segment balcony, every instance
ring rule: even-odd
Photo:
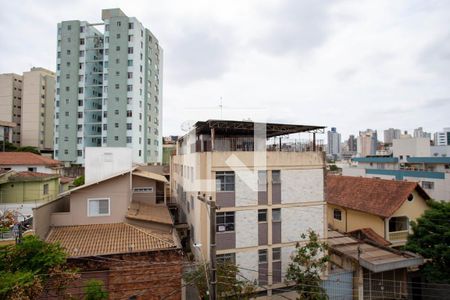
[[[407,240],[409,232],[409,230],[404,230],[400,231],[388,232],[388,238],[389,242],[391,242],[393,246],[400,246],[405,244]]]

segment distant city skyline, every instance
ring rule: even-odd
[[[433,133],[450,126],[447,119],[450,108],[450,59],[450,29],[446,25],[450,16],[450,1],[360,1],[356,2],[290,1],[201,2],[191,3],[180,1],[165,3],[154,1],[136,1],[118,5],[116,1],[87,1],[59,2],[44,0],[37,2],[2,2],[0,12],[0,37],[4,42],[1,49],[0,73],[19,73],[33,66],[39,66],[55,71],[57,21],[81,19],[93,22],[98,21],[98,13],[102,8],[119,7],[151,28],[165,49],[164,70],[164,82],[163,135],[179,135],[185,133],[180,128],[185,121],[218,118],[240,120],[249,118],[260,121],[321,125],[338,128],[344,140],[350,135],[369,128],[375,129],[379,132],[392,127],[412,132],[416,127],[423,127],[425,131]]]

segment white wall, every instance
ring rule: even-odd
[[[242,276],[251,281],[257,280],[258,278],[258,273],[254,271],[250,271],[253,270],[258,270],[258,255],[257,251],[253,250],[252,251],[246,252],[240,252],[236,253],[236,263],[240,268],[241,266],[240,272]],[[245,270],[245,269],[249,269],[249,270]],[[246,268],[244,269],[241,268]]]
[[[28,168],[36,168],[36,172],[44,173],[49,174],[57,174],[59,170],[55,169],[49,168],[45,166],[31,165],[3,165],[2,168],[10,168],[15,171],[19,172],[28,171]]]
[[[132,149],[124,147],[85,147],[85,183],[94,182],[118,173],[124,171],[130,170],[132,167]]]
[[[239,207],[240,206],[246,206],[257,205],[258,196],[257,189],[257,174],[252,171],[246,171],[240,170],[242,171],[236,171],[235,176],[235,206]]]
[[[282,203],[294,203],[314,201],[324,201],[324,197],[323,188],[324,184],[323,179],[323,169],[311,169],[307,170],[281,170],[281,187]]]
[[[444,180],[442,179],[423,178],[413,177],[404,177],[405,180],[412,182],[419,182],[420,185],[422,185],[422,181],[434,182],[434,188],[432,189],[424,189],[429,195],[432,198],[436,200],[440,200],[449,201],[450,203],[450,174],[446,174],[446,178]]]
[[[258,214],[257,210],[248,210],[244,211],[236,211],[235,216],[235,221],[236,243],[236,248],[256,246],[258,245],[258,223],[257,218]]]
[[[321,236],[324,237],[324,208],[322,204],[318,206],[298,207],[281,208],[282,236],[282,243],[293,242],[301,240],[300,234],[307,233],[308,229],[312,229]]]
[[[426,157],[431,155],[430,146],[430,138],[406,138],[404,139],[394,139],[392,148],[394,157],[398,157],[403,156],[403,159],[400,161],[406,161],[406,156],[415,157]]]

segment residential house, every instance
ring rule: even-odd
[[[343,170],[343,175],[350,176],[358,176],[387,179],[404,180],[419,183],[424,190],[434,199],[439,200],[450,201],[450,157],[447,157],[443,148],[442,152],[436,149],[437,147],[431,147],[429,138],[405,138],[393,141],[393,154],[388,156],[373,156],[352,158],[352,166]]]
[[[7,170],[14,170],[19,172],[24,171],[38,172],[42,173],[53,174],[60,174],[61,164],[59,161],[43,156],[29,152],[0,152],[0,169]]]
[[[167,181],[164,176],[133,168],[96,181],[92,181],[61,194],[60,198],[34,209],[34,230],[38,236],[50,242],[59,242],[69,254],[69,263],[81,269],[82,279],[70,289],[76,293],[82,293],[83,282],[93,276],[103,281],[111,299],[181,299],[182,265],[182,254],[179,240],[173,228],[173,221],[167,208],[164,196],[164,185]]]
[[[171,174],[172,202],[178,207],[177,228],[189,228],[185,242],[199,261],[210,257],[210,219],[207,206],[197,198],[199,194],[212,199],[218,207],[216,217],[216,233],[217,261],[233,261],[239,268],[245,278],[257,281],[262,295],[270,295],[285,287],[284,276],[296,244],[305,242],[300,235],[311,229],[318,233],[322,238],[326,238],[327,231],[324,189],[325,152],[317,151],[315,140],[316,132],[323,132],[324,127],[318,126],[265,123],[256,123],[245,121],[210,120],[197,122],[189,133],[177,140],[177,153],[172,157]],[[305,133],[313,135],[313,142],[304,147],[289,147],[281,143],[281,135]],[[277,144],[268,144],[270,140],[276,140]]]
[[[428,207],[427,202],[430,198],[418,183],[412,182],[345,176],[337,176],[329,175],[326,184],[327,189],[328,223],[332,229],[345,233],[370,228],[362,233],[366,238],[377,235],[395,247],[404,245],[410,232],[410,222],[421,216]],[[381,239],[371,238],[378,243]]]

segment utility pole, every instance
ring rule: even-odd
[[[210,276],[209,297],[210,300],[217,300],[217,280],[216,259],[216,211],[218,207],[216,206],[216,202],[212,200],[212,198],[210,195],[207,199],[206,194],[200,195],[200,192],[198,192],[198,199],[209,206],[210,226],[210,268],[211,272]]]

